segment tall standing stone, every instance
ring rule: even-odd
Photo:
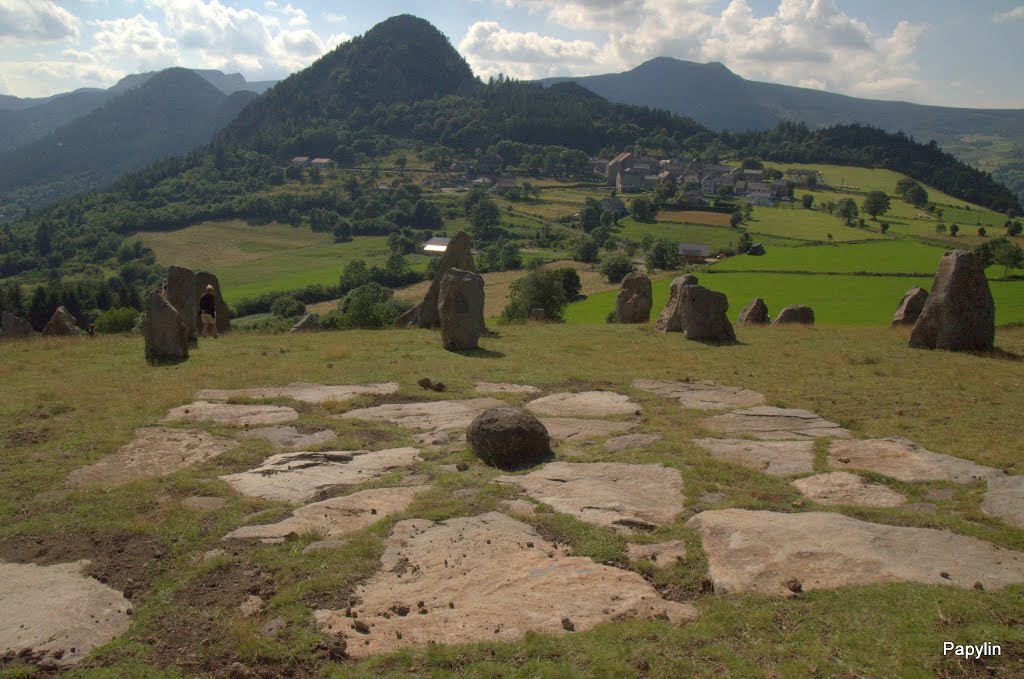
[[[19,339],[31,337],[33,330],[29,322],[6,311],[0,312],[0,339]]]
[[[791,305],[782,309],[777,317],[772,323],[773,326],[780,325],[794,324],[811,325],[815,324],[815,316],[812,308],[805,305]]]
[[[190,269],[173,265],[168,268],[167,277],[167,301],[178,313],[185,322],[189,346],[198,347],[198,303],[195,294],[196,285],[194,272]]]
[[[445,349],[453,351],[467,350],[477,348],[480,335],[483,331],[484,281],[478,273],[452,268],[445,273],[440,285],[438,301],[438,314],[443,345]]]
[[[63,306],[59,306],[42,331],[42,335],[47,336],[80,336],[81,330],[77,327],[76,320]]]
[[[762,298],[756,298],[745,307],[741,312],[738,319],[738,323],[742,326],[757,325],[767,325],[770,321],[767,305]]]
[[[892,318],[891,327],[895,327],[903,325],[912,325],[916,322],[920,315],[928,298],[928,292],[920,287],[914,286],[905,294],[900,303]]]
[[[187,323],[173,306],[157,292],[153,291],[147,296],[147,310],[144,333],[145,337],[145,359],[152,364],[180,362],[188,358],[189,337]]]
[[[207,285],[213,285],[215,298],[216,310],[216,326],[218,333],[231,331],[230,314],[228,307],[223,298],[220,285],[217,276],[211,273],[202,271],[195,274],[194,297],[194,301],[197,319],[198,319],[198,306],[199,300],[206,290]]]
[[[396,326],[400,328],[437,328],[440,324],[438,313],[438,302],[441,283],[446,273],[453,268],[466,272],[477,273],[472,254],[472,240],[466,233],[460,231],[450,241],[445,252],[441,257],[437,271],[424,300],[397,319]],[[481,328],[483,327],[483,313],[481,308],[480,316]]]
[[[670,332],[682,332],[688,339],[702,341],[723,343],[734,342],[736,338],[733,327],[727,317],[728,301],[725,294],[692,283],[684,277],[672,281],[669,301],[656,323],[656,330],[663,333]]]
[[[652,285],[648,275],[634,270],[622,280],[622,286],[616,300],[616,318],[619,323],[649,323],[651,310],[653,303]]]
[[[954,250],[945,253],[941,260],[929,295],[911,333],[909,346],[915,348],[942,349],[956,351],[984,351],[993,349],[995,332],[995,306],[981,260],[972,252],[964,250]]]

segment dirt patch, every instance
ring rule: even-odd
[[[3,443],[5,448],[14,448],[36,446],[41,445],[52,438],[52,429],[48,427],[38,429],[25,427],[12,430],[3,434]]]
[[[124,533],[105,533],[93,535],[86,535],[75,533],[59,533],[42,536],[15,536],[0,540],[0,560],[15,563],[30,563],[45,565],[83,560],[91,561],[83,572],[104,584],[124,593],[126,598],[133,599],[146,589],[162,572],[166,553],[158,541],[148,536]]]

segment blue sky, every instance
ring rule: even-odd
[[[719,61],[746,78],[823,89],[857,96],[959,106],[1024,108],[1024,40],[1024,4],[1019,0],[727,0],[471,0],[444,2],[313,0],[0,0],[0,93],[37,97],[84,86],[107,87],[126,74],[178,65],[243,73],[250,80],[276,79],[302,68],[335,46],[393,14],[412,13],[428,19],[441,29],[481,77],[503,73],[522,78],[624,71],[658,55],[704,62]]]

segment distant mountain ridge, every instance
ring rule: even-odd
[[[745,80],[718,62],[702,64],[660,56],[624,73],[579,77],[551,78],[540,81],[544,86],[562,82],[574,82],[611,101],[658,108],[691,117],[712,129],[739,131],[769,129],[784,121],[802,122],[813,128],[836,124],[862,123],[891,131],[901,130],[924,142],[934,140],[945,148],[993,174],[1019,194],[1024,193],[1024,118],[1024,109],[971,109],[922,105],[913,103],[864,99],[811,89]],[[994,140],[1008,140],[1020,150],[999,158],[985,152]]]
[[[84,190],[102,188],[127,172],[139,169],[168,156],[181,154],[208,142],[216,132],[229,123],[257,94],[243,90],[227,95],[198,74],[186,69],[173,68],[157,73],[139,85],[113,97],[100,107],[53,131],[42,138],[0,156],[0,193],[31,195],[30,204],[48,203]]]

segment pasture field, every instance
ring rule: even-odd
[[[719,213],[699,210],[671,210],[666,209],[659,211],[657,216],[658,221],[674,223],[680,223],[701,224],[724,227],[730,227],[730,214]]]
[[[783,204],[777,207],[754,207],[752,219],[743,226],[757,239],[756,234],[764,234],[777,237],[819,242],[845,242],[871,240],[885,237],[877,230],[867,230],[845,225],[837,218],[818,210],[807,210],[798,205],[787,205]],[[832,240],[827,237],[832,234]]]
[[[725,248],[735,248],[740,236],[739,232],[728,227],[659,221],[649,222],[642,222],[629,217],[619,220],[617,227],[613,227],[613,232],[621,238],[639,242],[646,236],[657,238],[665,238],[679,242],[708,244],[713,250]],[[786,240],[772,238],[764,241],[775,245],[783,244]]]
[[[41,543],[59,560],[67,544],[112,570],[119,584],[130,577],[132,614],[127,631],[89,656],[72,674],[80,678],[225,676],[227,667],[237,676],[437,677],[847,677],[1020,676],[1022,669],[1021,585],[980,589],[898,583],[808,591],[792,598],[710,591],[703,541],[686,521],[694,511],[731,508],[785,512],[833,512],[888,525],[935,528],[980,539],[1013,550],[1024,550],[1024,532],[980,511],[984,483],[904,483],[871,474],[870,479],[906,494],[910,503],[930,502],[933,509],[835,507],[804,500],[786,480],[717,460],[695,445],[705,414],[631,387],[635,378],[710,380],[760,391],[771,404],[813,410],[863,438],[906,436],[931,449],[1019,474],[1019,387],[1024,379],[1024,363],[999,357],[907,349],[904,332],[881,328],[738,328],[740,344],[717,348],[632,326],[599,325],[588,328],[533,324],[499,327],[478,352],[444,352],[436,331],[398,330],[266,336],[239,332],[201,343],[188,362],[163,369],[146,366],[139,336],[40,339],[11,343],[0,357],[0,381],[16,398],[0,398],[0,551]],[[644,410],[637,425],[664,438],[649,450],[614,453],[568,442],[555,447],[559,459],[660,464],[680,471],[685,511],[655,531],[628,536],[630,541],[684,540],[687,557],[669,564],[629,560],[623,534],[577,520],[546,505],[521,518],[569,553],[643,574],[665,597],[695,605],[700,617],[682,626],[659,620],[611,622],[571,633],[530,633],[514,639],[416,647],[358,661],[328,656],[331,638],[318,630],[314,611],[348,606],[355,589],[379,570],[385,541],[397,520],[443,520],[494,511],[517,493],[463,447],[425,452],[411,471],[428,486],[409,507],[317,552],[304,549],[323,534],[296,533],[280,544],[221,540],[238,526],[281,520],[296,505],[242,496],[219,477],[252,468],[277,451],[263,441],[238,437],[238,447],[190,468],[110,489],[66,488],[70,472],[114,454],[140,428],[159,422],[170,409],[191,402],[197,389],[284,385],[295,381],[348,384],[399,381],[400,391],[385,403],[473,397],[475,380],[532,384],[553,392],[597,387],[631,395]],[[335,417],[342,411],[381,402],[365,397],[351,403],[297,404],[300,426],[335,430],[337,450],[412,445],[412,430]],[[942,642],[986,639],[1002,645],[1003,655],[976,663],[942,656]],[[1024,328],[999,330],[996,343],[1011,356],[1024,353]],[[402,470],[370,483],[347,487],[339,493],[404,483]],[[224,499],[224,505],[208,511],[191,510],[183,501],[198,496]],[[448,384],[443,396],[423,391],[415,381],[425,373]],[[15,658],[0,670],[7,676],[43,676]],[[264,603],[251,618],[239,611],[255,585]],[[189,426],[234,439],[239,433],[207,423]],[[825,472],[825,441],[821,441],[814,469]]]
[[[865,193],[876,190],[883,191],[893,197],[897,182],[906,175],[891,170],[821,164],[777,163],[764,162],[765,167],[770,167],[784,171],[789,168],[793,169],[816,170],[820,172],[830,186],[838,188],[842,186]],[[949,205],[963,205],[964,201],[948,195],[931,186],[922,183],[933,202]]]
[[[834,273],[869,273],[932,275],[946,249],[907,239],[889,239],[860,243],[767,249],[765,256],[736,255],[710,267],[714,271],[776,271]]]
[[[773,318],[782,307],[805,303],[814,309],[817,324],[829,326],[858,326],[887,327],[898,304],[907,290],[916,285],[930,290],[933,277],[862,276],[829,274],[719,273],[697,272],[701,285],[726,294],[729,301],[729,318],[734,322],[742,309],[757,296],[764,299]],[[997,325],[1024,323],[1024,281],[991,281],[990,286],[995,300]],[[610,311],[614,310],[616,291],[595,294],[566,308],[566,321],[573,324],[604,323]],[[652,322],[667,303],[672,276],[659,278],[653,281],[654,306],[652,312]]]
[[[197,270],[206,270],[218,274],[226,301],[232,304],[243,298],[270,291],[294,289],[313,284],[336,284],[346,262],[362,258],[369,264],[383,264],[390,253],[386,237],[357,237],[347,243],[334,243],[330,234],[314,234],[309,228],[273,223],[263,226],[251,226],[240,220],[207,222],[175,231],[141,233],[138,238],[156,253],[158,263],[166,265],[176,264]],[[422,255],[411,255],[407,259],[414,268],[425,269],[428,258]]]

